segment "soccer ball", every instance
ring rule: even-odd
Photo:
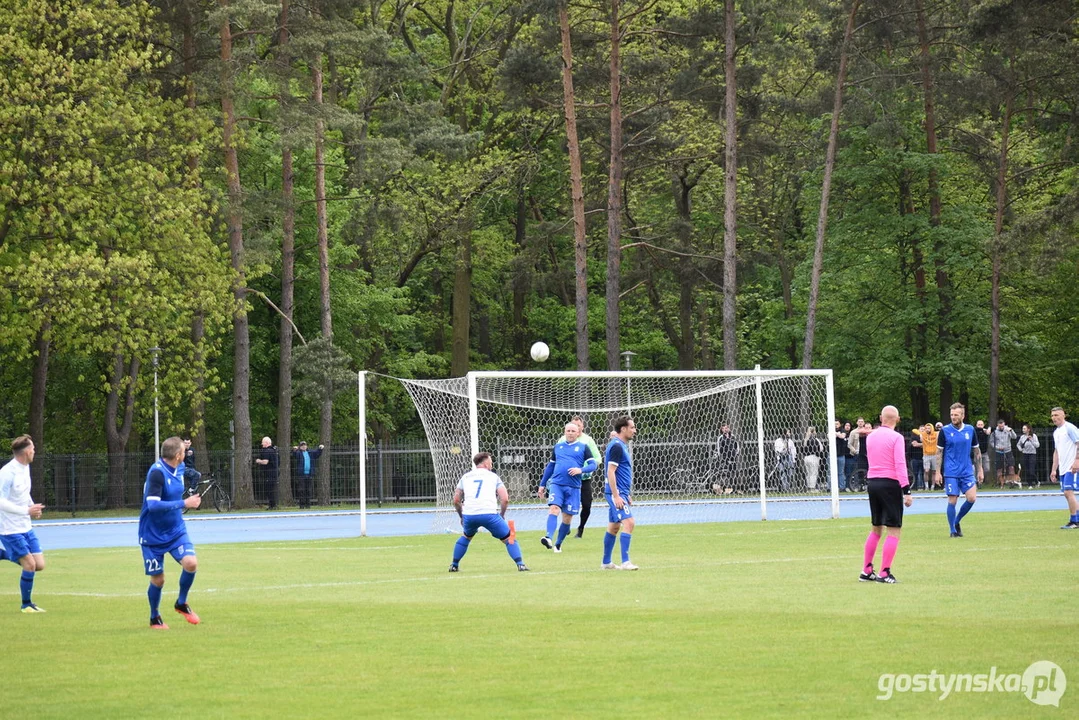
[[[543,342],[537,342],[532,345],[530,352],[532,359],[537,362],[543,362],[547,360],[550,354],[549,346]]]

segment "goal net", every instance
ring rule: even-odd
[[[507,515],[521,531],[544,528],[547,505],[535,493],[552,449],[571,417],[578,414],[603,453],[616,417],[631,415],[639,431],[631,446],[634,470],[633,510],[641,523],[712,522],[730,520],[824,518],[839,516],[833,437],[834,411],[831,370],[791,371],[758,370],[750,372],[673,371],[669,372],[470,372],[466,377],[442,380],[401,379],[417,407],[430,444],[436,480],[435,532],[458,530],[460,524],[452,506],[453,491],[460,476],[471,469],[471,457],[480,450],[492,453],[496,471],[509,490],[511,507]],[[595,473],[591,486],[595,500],[590,526],[599,528],[607,524],[602,472]],[[729,427],[729,439],[720,440],[724,424]]]

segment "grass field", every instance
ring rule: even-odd
[[[602,527],[590,527],[583,540],[568,539],[560,556],[541,549],[536,532],[520,535],[530,573],[518,573],[501,545],[483,533],[475,539],[458,575],[446,573],[455,535],[199,546],[200,568],[190,601],[204,622],[193,628],[167,607],[175,597],[178,567],[168,559],[165,604],[168,633],[147,629],[146,585],[137,548],[45,551],[49,568],[38,578],[34,600],[49,611],[38,616],[18,613],[18,570],[8,562],[0,570],[0,663],[8,678],[0,705],[0,718],[242,717],[562,717],[645,718],[802,716],[1075,717],[1079,686],[1064,694],[1059,707],[1035,705],[1020,692],[896,693],[889,701],[876,700],[881,673],[1022,673],[1033,661],[1050,660],[1079,685],[1079,642],[1073,617],[1079,532],[1058,530],[1063,513],[975,513],[963,523],[967,538],[948,539],[944,517],[910,516],[895,565],[898,585],[856,582],[867,520],[638,527],[632,551],[640,572],[600,571]]]

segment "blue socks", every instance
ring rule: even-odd
[[[615,543],[616,537],[608,531],[604,536],[603,545],[603,558],[602,562],[606,565],[611,563],[611,558]]]
[[[974,503],[969,501],[964,501],[963,505],[960,508],[958,514],[955,519],[955,524],[958,524],[969,511],[973,507]]]
[[[36,572],[23,570],[20,579],[20,587],[22,598],[22,605],[25,607],[31,604],[31,596],[35,573]]]
[[[462,535],[457,541],[454,547],[452,562],[454,565],[458,564],[466,553],[470,543],[470,539]]]
[[[148,589],[147,595],[149,600],[150,608],[150,619],[160,616],[159,607],[163,589],[151,583]]]
[[[947,507],[947,515],[950,528],[950,532],[955,533],[956,513],[956,508],[955,504],[949,503]]]
[[[555,544],[557,546],[561,546],[564,540],[569,533],[571,528],[569,524],[563,523],[559,525],[557,538]],[[556,517],[554,516],[548,516],[551,517]]]
[[[193,573],[183,570],[180,577],[179,584],[179,595],[176,604],[183,604],[187,602],[187,596],[195,577],[195,573]]]
[[[519,564],[523,562],[522,554],[518,543],[515,541],[506,545],[507,551],[509,555],[515,562]]]
[[[554,536],[555,530],[558,523],[558,514],[554,515],[548,515],[547,519],[546,530],[546,537],[551,538]]]
[[[630,558],[629,554],[629,550],[632,538],[630,533],[622,532],[620,535],[620,544],[622,559],[623,563],[628,562]]]

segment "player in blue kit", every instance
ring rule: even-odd
[[[609,509],[608,528],[604,538],[602,568],[613,570],[639,570],[630,560],[629,551],[635,522],[631,509],[633,472],[631,455],[627,444],[635,435],[637,430],[634,421],[629,416],[621,416],[614,421],[614,433],[605,453],[605,466],[606,482],[604,490]],[[620,532],[621,564],[612,563],[613,549]]]
[[[938,450],[942,453],[942,467],[937,472],[936,478],[938,485],[943,475],[945,491],[948,497],[947,515],[950,529],[950,537],[963,537],[960,523],[976,502],[977,486],[983,479],[981,455],[976,428],[964,423],[965,407],[959,403],[954,403],[950,409],[951,424],[942,428],[937,437]],[[965,502],[956,514],[956,504],[960,494],[965,495]],[[975,480],[975,467],[978,476]]]
[[[493,463],[490,453],[480,452],[473,457],[474,469],[462,476],[455,489],[453,503],[462,523],[463,533],[455,545],[449,572],[459,572],[459,563],[466,553],[470,542],[481,527],[486,528],[493,537],[505,543],[508,553],[517,565],[518,571],[529,571],[528,567],[524,564],[520,548],[512,528],[504,518],[508,503],[508,493],[499,476],[492,471]]]
[[[199,624],[200,620],[187,603],[187,595],[193,583],[197,567],[197,560],[194,546],[187,534],[183,513],[183,508],[199,508],[201,496],[194,494],[184,499],[185,481],[183,476],[184,446],[180,437],[169,437],[161,445],[161,456],[149,469],[144,486],[144,499],[139,520],[139,541],[142,551],[145,574],[151,577],[148,593],[150,608],[150,628],[168,630],[158,611],[164,583],[164,556],[169,553],[182,567],[178,598],[173,608],[191,624]]]
[[[547,519],[546,534],[540,541],[543,546],[561,553],[561,546],[570,529],[571,518],[581,510],[581,475],[595,471],[598,464],[587,444],[579,440],[581,429],[571,421],[564,426],[565,441],[557,442],[539,484],[538,497],[544,498],[550,480],[549,514]],[[551,542],[557,526],[558,533],[556,540]],[[562,525],[556,525],[561,512]]]

